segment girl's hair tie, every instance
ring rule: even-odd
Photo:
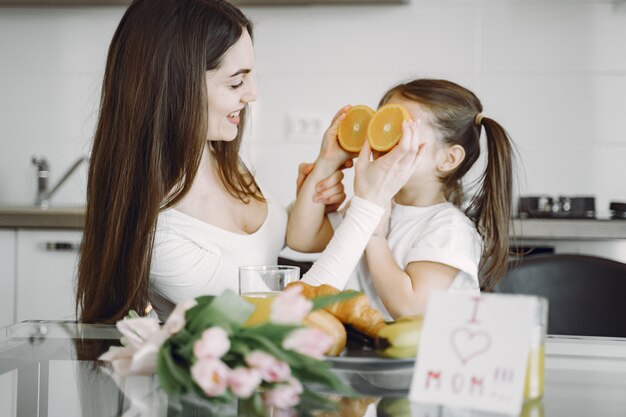
[[[477,126],[480,126],[484,117],[482,113],[478,113],[475,117],[474,122]]]

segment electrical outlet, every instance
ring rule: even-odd
[[[295,142],[313,142],[317,143],[321,142],[324,132],[326,128],[325,119],[322,115],[316,113],[302,112],[295,112],[287,114],[287,140]]]

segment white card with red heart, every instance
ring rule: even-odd
[[[523,392],[530,345],[530,336],[538,301],[536,297],[495,294],[476,295],[436,292],[431,295],[425,316],[424,325],[409,396],[411,400],[419,403],[440,404],[506,414],[519,414],[523,401]]]

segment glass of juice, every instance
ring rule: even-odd
[[[248,320],[244,325],[249,326],[263,323],[269,319],[271,304],[273,300],[289,283],[299,280],[300,276],[300,268],[295,266],[275,265],[251,265],[239,267],[239,294],[247,301],[255,305],[255,310]]]
[[[524,388],[524,401],[534,400],[542,397],[544,393],[544,368],[545,346],[545,341],[547,330],[548,308],[548,302],[546,298],[540,297],[536,297],[536,303],[533,327],[531,331],[530,346],[527,369]]]

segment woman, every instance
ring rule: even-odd
[[[163,319],[176,302],[204,294],[219,294],[225,289],[238,290],[237,267],[246,264],[273,264],[284,244],[288,214],[259,185],[238,157],[247,103],[256,100],[251,23],[237,8],[223,0],[135,0],[126,11],[114,35],[109,51],[103,84],[100,114],[94,141],[88,179],[86,220],[78,274],[77,307],[81,321],[112,323],[124,317],[130,309],[144,313],[150,301]],[[388,173],[394,169],[376,162],[364,177],[377,187],[389,187]],[[377,206],[369,208],[375,212],[373,229],[382,215]],[[408,147],[394,152],[393,158],[404,155]]]

